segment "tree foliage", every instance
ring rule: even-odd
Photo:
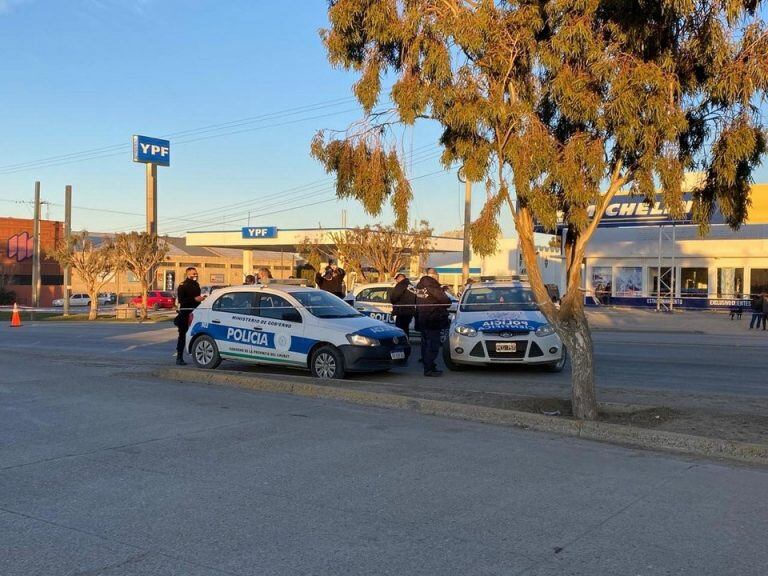
[[[111,278],[117,268],[115,246],[109,238],[105,238],[96,243],[86,230],[77,234],[73,234],[68,240],[63,240],[55,246],[51,255],[59,264],[62,268],[69,267],[76,272],[83,283],[90,300],[89,320],[96,320],[98,313],[98,295],[101,289]]]
[[[407,125],[425,117],[440,123],[444,165],[461,165],[469,180],[487,182],[488,198],[472,229],[473,250],[482,255],[495,252],[502,208],[509,208],[517,230],[530,282],[542,309],[567,345],[579,349],[573,356],[574,411],[578,417],[595,418],[591,337],[583,311],[580,276],[585,249],[611,199],[622,187],[652,203],[659,187],[665,204],[674,217],[683,212],[683,172],[701,170],[707,176],[694,193],[694,216],[704,232],[716,207],[734,229],[743,223],[748,211],[751,176],[766,151],[766,136],[758,105],[768,86],[768,32],[758,13],[764,2],[756,0],[330,0],[328,13],[330,26],[321,33],[331,64],[359,73],[354,91],[368,117],[370,128],[334,139],[318,135],[311,151],[337,177],[339,196],[359,198],[371,214],[395,193],[396,158],[360,145],[371,133],[379,143],[389,125],[375,109],[386,84],[396,118]],[[553,231],[560,219],[567,229],[565,250],[568,286],[558,310],[549,300],[535,258],[533,231],[537,224]]]
[[[141,319],[147,319],[147,293],[153,281],[154,271],[159,264],[165,260],[170,248],[167,242],[156,235],[146,232],[135,232],[116,234],[114,241],[115,249],[120,269],[131,271],[138,278],[141,287],[142,299],[140,310]]]

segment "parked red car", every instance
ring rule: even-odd
[[[171,309],[175,308],[175,297],[172,292],[164,291],[148,291],[147,296],[147,309],[157,310],[161,308]],[[142,297],[138,296],[131,300],[131,304],[135,306],[140,307],[142,303]]]

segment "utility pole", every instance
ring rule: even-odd
[[[157,165],[152,163],[146,163],[146,206],[147,232],[153,235],[157,235]]]
[[[40,285],[40,214],[41,210],[40,195],[40,182],[36,180],[35,185],[34,212],[33,239],[33,249],[32,280],[31,286],[32,294],[32,305],[35,309],[39,307]]]
[[[469,278],[470,271],[471,245],[470,231],[471,227],[471,208],[472,186],[469,180],[465,178],[465,191],[464,214],[463,245],[462,272],[462,282],[465,287]]]
[[[65,219],[64,228],[65,242],[67,246],[70,246],[71,232],[71,199],[72,189],[71,185],[66,185],[65,190]],[[64,269],[63,273],[64,275],[63,306],[63,312],[64,316],[68,316],[69,312],[71,284],[71,269],[68,264]]]

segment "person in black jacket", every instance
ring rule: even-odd
[[[315,280],[317,287],[333,294],[343,299],[345,295],[344,290],[344,283],[345,271],[334,263],[330,263],[326,267],[322,276],[318,271],[316,274]]]
[[[762,320],[763,314],[763,294],[759,295],[756,295],[753,297],[751,302],[752,316],[749,327],[749,329],[755,328],[758,329],[760,328],[760,324]]]
[[[450,325],[448,311],[451,301],[439,283],[436,271],[423,277],[416,286],[417,321],[421,335],[421,346],[424,375],[430,377],[437,377],[442,375],[442,371],[437,369],[436,360],[440,350],[441,342],[441,331]]]
[[[197,281],[198,277],[198,271],[193,267],[186,268],[186,279],[178,286],[177,295],[179,306],[179,312],[174,322],[178,329],[178,334],[176,360],[176,365],[185,365],[184,357],[185,342],[186,336],[189,326],[189,317],[192,312],[206,297],[201,295],[201,290]]]
[[[393,306],[392,312],[395,318],[395,325],[404,331],[408,337],[410,325],[416,313],[416,293],[409,280],[404,274],[398,273],[395,277],[396,284],[392,290],[389,298],[390,302]]]

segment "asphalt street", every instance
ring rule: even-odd
[[[91,575],[95,576],[322,575],[513,575],[656,576],[661,575],[764,576],[768,567],[768,471],[675,457],[537,433],[312,399],[150,379],[144,368],[171,360],[166,329],[100,325],[81,329],[57,325],[0,333],[0,564],[2,576]],[[112,356],[136,361],[112,362]]]
[[[602,390],[611,389],[678,392],[689,394],[720,394],[749,397],[768,398],[768,332],[706,334],[687,332],[641,332],[600,330],[594,332],[598,387]],[[67,322],[27,322],[21,329],[11,329],[6,325],[0,326],[0,346],[18,353],[42,353],[73,355],[130,365],[171,365],[174,359],[176,331],[170,323],[146,324]],[[567,393],[570,385],[568,367],[560,375],[523,367],[489,369],[484,368],[456,373],[447,372],[439,385],[490,391],[510,391],[511,387],[523,393]],[[393,382],[421,380],[421,366],[413,356],[408,367],[395,369],[392,373],[351,377]],[[263,373],[292,374],[289,369],[224,362],[221,369],[250,370]]]

